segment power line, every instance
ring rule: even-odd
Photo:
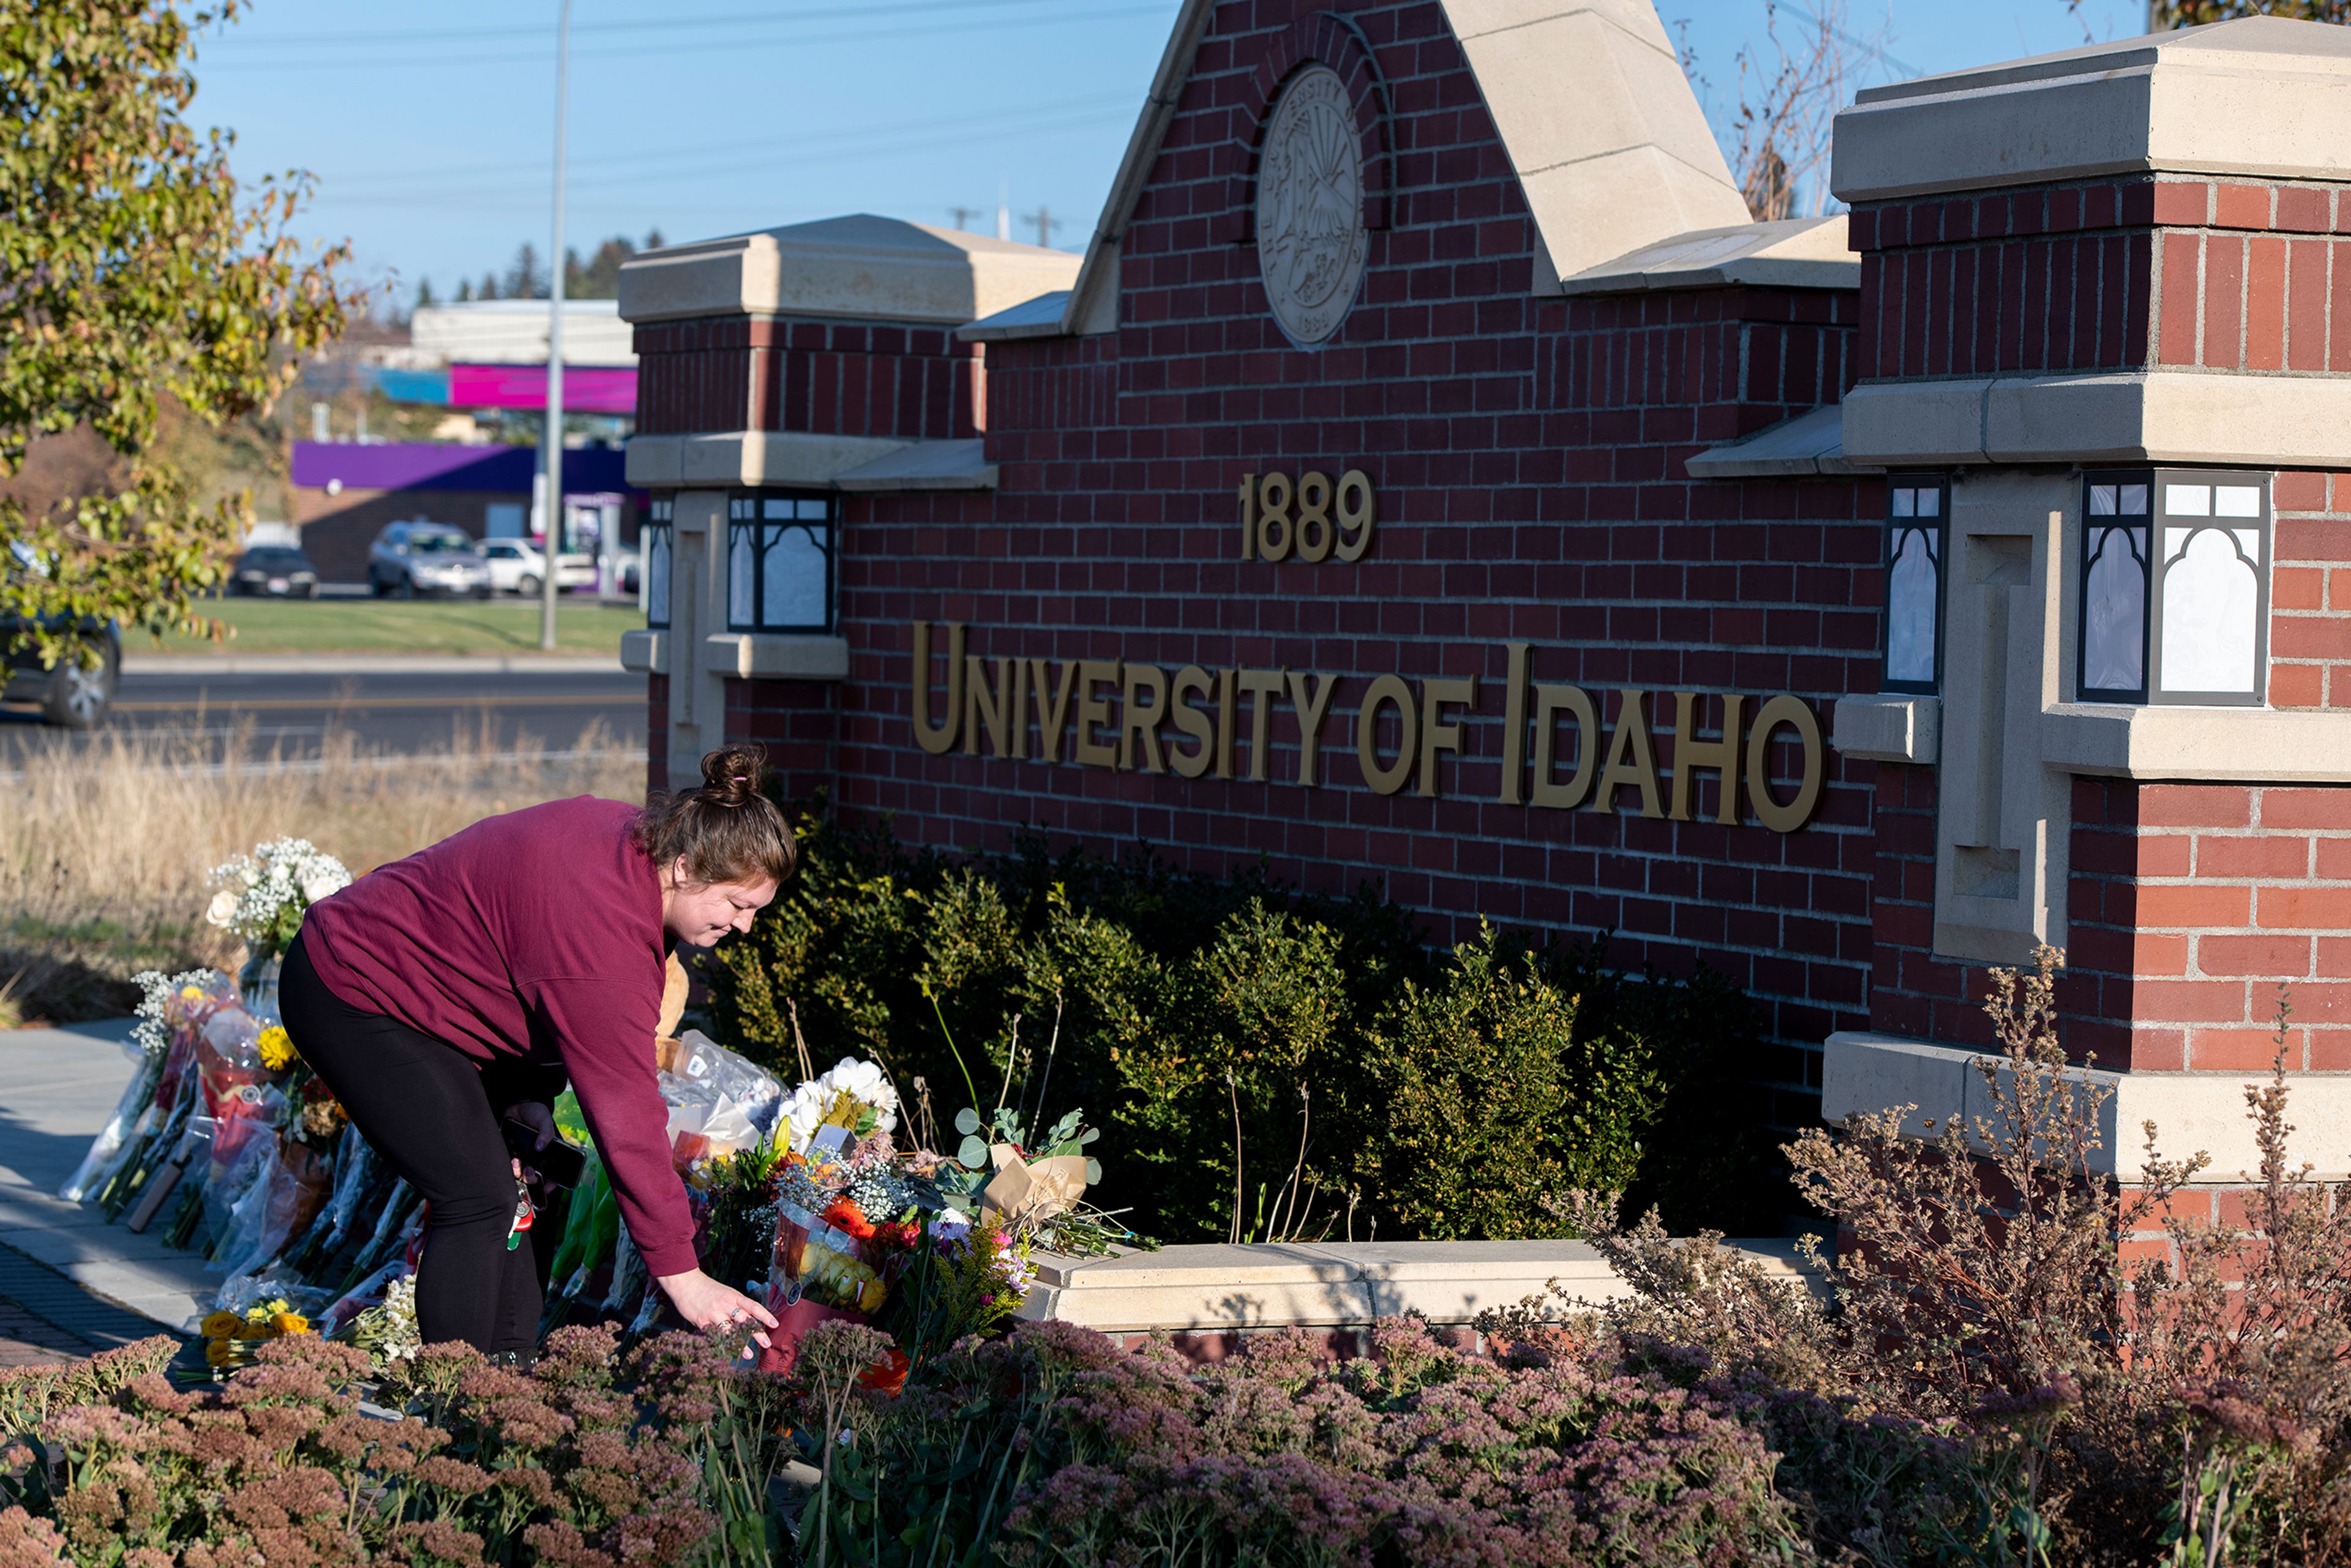
[[[768,26],[839,18],[1049,3],[1045,0],[914,0],[901,5],[841,6],[795,12],[758,11],[575,25],[573,34],[634,32],[651,30],[668,32],[715,26]],[[423,42],[436,37],[471,40],[508,37],[544,38],[548,31],[542,26],[451,28],[235,35],[242,47],[329,47]]]
[[[791,136],[789,151],[847,141],[853,142],[876,134],[955,128],[967,132],[976,129],[1081,111],[1097,112],[1113,107],[1138,107],[1134,93],[1123,90],[1037,104],[990,118],[960,113]],[[321,184],[346,190],[355,184],[436,183],[436,188],[446,188],[446,183],[521,175],[537,176],[545,167],[544,160],[496,164],[476,164],[444,170],[414,167],[320,175]],[[677,162],[700,158],[717,151],[740,149],[742,141],[738,139],[570,160],[573,170],[612,168],[645,164],[666,165],[670,173]]]
[[[574,51],[574,59],[639,59],[662,56],[862,42],[982,30],[1002,31],[1077,23],[1112,21],[1171,14],[1168,0],[1124,6],[1092,6],[1045,16],[982,19],[961,25],[941,22],[880,30],[746,39],[730,37],[667,46],[634,46],[610,49]],[[201,66],[197,74],[279,72],[300,69],[349,70],[426,67],[444,70],[464,67],[500,67],[544,63],[549,51],[540,49],[497,54],[444,52],[397,57],[364,56],[316,58],[231,59]]]

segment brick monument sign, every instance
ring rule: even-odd
[[[2251,1163],[2239,1085],[2268,1063],[2276,982],[2294,987],[2297,1121],[2328,1172],[2350,1170],[2351,862],[2351,34],[2261,17],[1870,90],[1838,119],[1834,182],[1849,216],[1752,224],[1648,0],[1429,0],[1332,7],[1301,0],[1186,0],[1084,256],[862,216],[651,251],[622,274],[642,365],[629,481],[646,490],[650,629],[624,654],[649,676],[652,784],[684,783],[722,738],[763,740],[789,782],[938,847],[998,848],[1021,827],[1109,851],[1137,841],[1207,873],[1257,863],[1313,889],[1376,883],[1449,939],[1480,920],[1573,936],[1610,930],[1615,962],[1714,967],[1758,998],[1777,1046],[1753,1071],[1780,1124],[1907,1101],[1938,1117],[1966,1108],[1986,967],[2065,947],[2068,1042],[2115,1076],[2119,1126],[2151,1116],[2227,1174]]]

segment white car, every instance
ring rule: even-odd
[[[545,559],[543,552],[527,541],[508,538],[485,540],[478,550],[486,562],[494,590],[503,592],[514,592],[527,598],[539,594],[544,581]],[[559,580],[559,589],[595,588],[599,580],[593,558],[584,554],[567,554],[561,558]]]

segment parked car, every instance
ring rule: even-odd
[[[527,598],[539,594],[545,580],[545,552],[527,540],[503,538],[485,541],[479,549],[487,565],[494,588],[499,591],[511,591]],[[594,558],[584,554],[566,554],[560,559],[559,582],[559,589],[595,588],[598,579]]]
[[[376,597],[397,595],[405,599],[432,594],[488,598],[493,591],[489,569],[473,539],[459,528],[426,520],[389,523],[379,534],[369,553],[369,584]]]
[[[44,668],[35,645],[15,646],[17,634],[26,628],[24,620],[0,615],[0,703],[40,705],[45,722],[68,728],[89,729],[101,722],[115,693],[121,653],[119,630],[113,623],[90,620],[80,623],[80,641],[94,646],[99,656],[94,668],[72,658],[61,659],[54,668]],[[10,556],[0,556],[0,563],[14,570],[40,570],[21,542],[12,541]],[[43,624],[53,628],[60,623],[50,620]]]
[[[264,545],[247,549],[238,559],[230,578],[230,591],[235,594],[310,598],[317,597],[319,578],[315,566],[298,548],[280,545]]]

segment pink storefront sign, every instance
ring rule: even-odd
[[[547,397],[547,371],[544,365],[459,363],[449,366],[449,404],[456,408],[543,409]],[[567,412],[624,414],[634,413],[638,373],[634,367],[589,367],[566,365],[563,381],[563,405]]]

